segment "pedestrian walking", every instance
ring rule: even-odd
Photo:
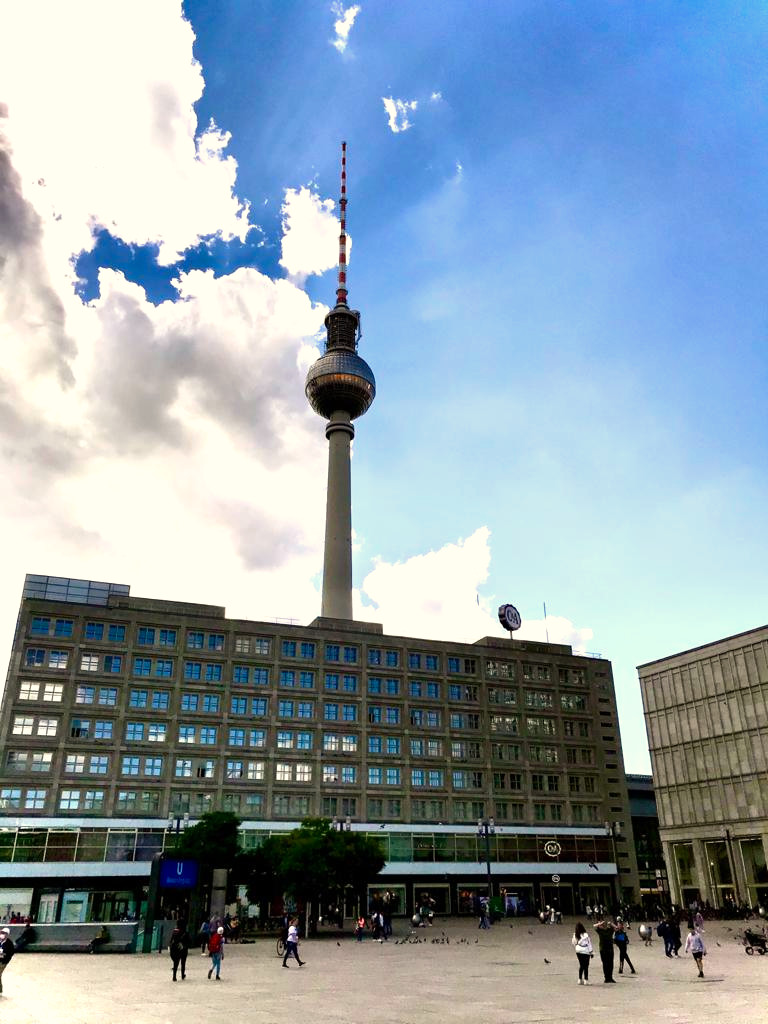
[[[694,917],[694,925],[696,930],[700,935],[704,928],[704,919],[702,915],[700,910],[697,911]]]
[[[618,917],[614,934],[614,943],[619,951],[619,964],[618,973],[622,975],[625,962],[627,963],[632,974],[636,973],[634,967],[628,954],[629,936],[625,929],[621,918]]]
[[[0,932],[0,995],[3,991],[2,978],[3,973],[10,963],[15,953],[15,946],[10,936],[10,930],[4,927]]]
[[[592,916],[592,908],[590,904],[587,904],[585,911],[587,919],[591,922]]]
[[[219,926],[216,930],[210,933],[208,941],[208,952],[212,962],[208,974],[208,979],[210,980],[215,969],[215,978],[217,981],[221,980],[220,975],[221,967],[224,951],[224,930],[223,926]]]
[[[480,929],[490,929],[489,904],[488,897],[484,896],[480,898],[479,926]]]
[[[286,950],[282,966],[288,968],[287,961],[291,955],[296,959],[300,967],[304,966],[305,962],[300,959],[298,951],[299,938],[298,935],[298,918],[294,918],[290,921],[286,943]]]
[[[186,925],[184,921],[179,920],[171,935],[169,943],[169,952],[172,962],[172,981],[177,982],[177,972],[180,966],[182,980],[185,980],[186,974],[186,962],[191,939],[186,929]]]
[[[202,956],[208,956],[208,942],[211,931],[211,927],[209,922],[207,919],[202,922],[200,929],[201,953]]]
[[[669,937],[670,953],[675,957],[679,957],[679,950],[682,945],[681,930],[679,921],[677,917],[673,915],[668,920],[668,928],[667,933]]]
[[[691,928],[686,940],[684,953],[691,953],[698,968],[698,977],[703,979],[703,957],[706,956],[706,950],[704,942],[700,934],[696,929],[695,925]]]
[[[614,929],[613,925],[607,915],[601,915],[595,926],[595,931],[597,932],[599,940],[599,950],[604,976],[604,983],[616,983],[613,977],[614,957],[614,947],[613,943]]]
[[[593,945],[585,927],[580,921],[575,926],[574,934],[571,941],[576,953],[579,965],[579,973],[578,984],[585,985],[589,983],[589,969],[590,961],[593,955]]]

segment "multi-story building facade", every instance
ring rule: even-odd
[[[568,646],[487,637],[471,645],[385,635],[375,623],[320,619],[306,627],[227,619],[223,608],[131,597],[128,587],[27,576],[0,718],[0,905],[14,891],[47,915],[106,914],[128,906],[139,912],[153,854],[163,847],[170,819],[227,809],[241,817],[246,846],[272,832],[290,829],[307,816],[335,817],[378,837],[388,862],[381,879],[401,896],[403,912],[427,890],[444,912],[467,909],[468,893],[485,882],[485,842],[477,836],[477,819],[494,818],[490,852],[494,885],[530,908],[558,899],[566,911],[615,896],[617,879],[626,898],[638,887],[611,665],[607,660],[573,654]],[[618,822],[622,840],[605,829]]]
[[[668,882],[659,831],[659,824],[652,775],[627,774],[626,779],[639,882],[639,901],[647,912],[652,913],[660,906],[665,908],[669,900]]]
[[[719,907],[745,902],[754,905],[768,900],[768,787],[768,627],[765,626],[639,666],[639,672],[662,841],[673,902],[684,904],[698,898]]]

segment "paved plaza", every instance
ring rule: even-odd
[[[666,959],[660,939],[645,949],[633,925],[630,952],[638,975],[617,975],[617,985],[603,985],[599,957],[595,955],[590,986],[577,985],[577,962],[570,943],[573,920],[556,927],[525,919],[495,924],[489,932],[478,931],[475,922],[451,920],[413,932],[419,943],[402,942],[409,930],[403,922],[396,923],[396,935],[386,944],[323,937],[300,945],[307,967],[283,970],[272,939],[227,947],[220,984],[206,979],[209,961],[193,950],[188,960],[187,981],[172,983],[168,955],[19,954],[3,976],[5,993],[0,999],[0,1016],[13,1024],[185,1024],[202,1021],[333,1024],[423,1024],[453,1022],[480,1024],[588,1024],[600,1022],[763,1024],[768,1020],[768,957],[747,957],[734,937],[739,928],[727,923],[708,924],[704,937],[710,951],[704,962],[706,978],[699,981],[692,958]]]

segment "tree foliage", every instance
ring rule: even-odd
[[[203,868],[233,868],[237,863],[240,853],[238,830],[241,822],[237,816],[229,812],[212,812],[203,815],[198,823],[182,832],[175,838],[175,842],[169,845],[168,851],[178,857],[197,860]]]
[[[285,892],[302,902],[335,896],[349,886],[361,895],[366,884],[378,874],[384,865],[385,859],[380,846],[376,841],[359,833],[335,830],[327,819],[310,818],[301,823],[300,828],[284,835],[268,837],[259,849],[248,854],[252,870],[247,882],[249,899],[256,900],[272,898]]]

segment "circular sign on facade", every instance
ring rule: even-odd
[[[561,852],[561,845],[556,841],[547,841],[544,846],[544,851],[547,856],[552,857],[558,857]]]
[[[503,627],[511,632],[520,628],[522,620],[519,611],[511,604],[504,604],[499,607],[498,612],[499,621]]]
[[[559,874],[553,874],[551,877],[552,882],[558,885],[561,879]]]

